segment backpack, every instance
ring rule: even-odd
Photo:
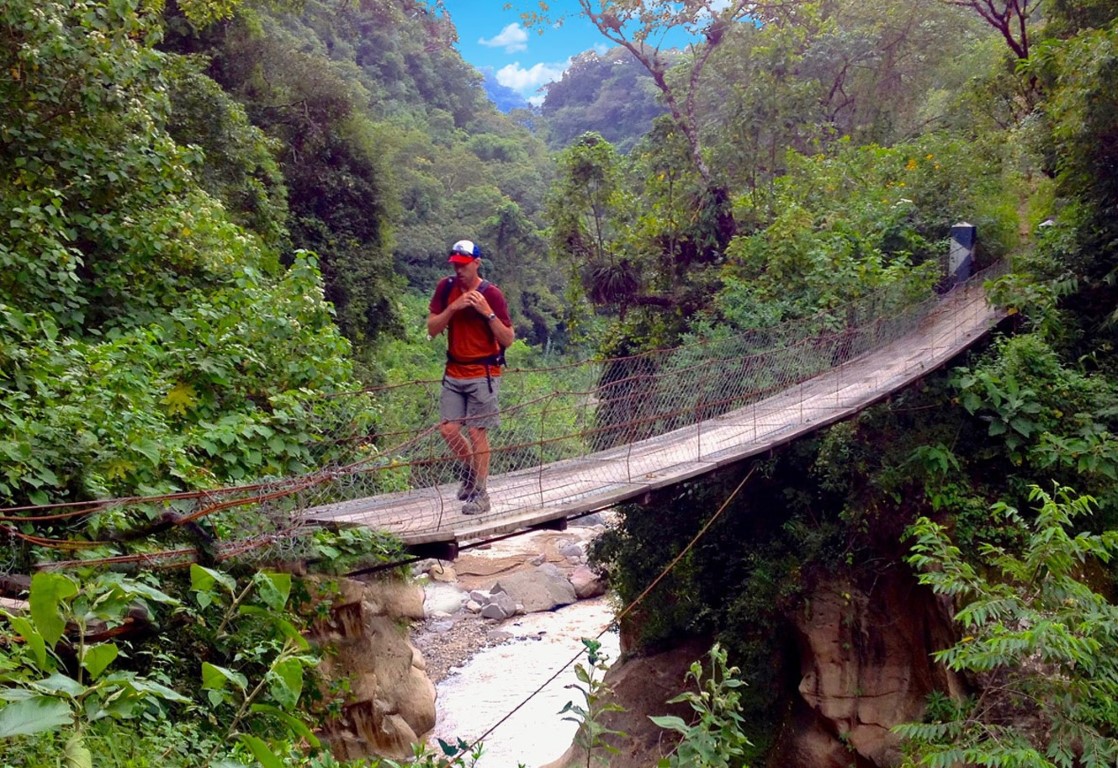
[[[463,359],[452,357],[450,350],[450,344],[448,339],[447,358],[448,362],[463,364],[483,364],[487,366],[506,366],[505,349],[498,341],[499,350],[496,354],[478,358]],[[454,284],[455,276],[450,276],[443,283],[438,295],[439,304],[445,308]],[[477,289],[482,295],[492,284],[483,278]]]

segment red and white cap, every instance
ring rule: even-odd
[[[467,240],[459,240],[451,247],[450,251],[449,262],[463,264],[470,263],[481,258],[481,250],[473,241]]]

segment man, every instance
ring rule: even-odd
[[[463,514],[483,514],[491,508],[487,488],[490,452],[487,430],[500,425],[497,400],[504,349],[513,343],[514,333],[505,298],[500,290],[479,275],[481,251],[471,240],[460,240],[452,246],[449,259],[456,275],[440,280],[431,299],[427,327],[432,338],[448,330],[448,352],[440,399],[440,431],[454,455],[462,462],[462,481],[457,497],[464,501]]]

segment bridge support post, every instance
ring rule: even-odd
[[[445,540],[412,545],[408,547],[409,553],[418,558],[432,558],[447,561],[453,561],[457,559],[459,552],[459,544],[457,540]]]
[[[564,517],[554,519],[534,524],[530,526],[530,530],[542,530],[565,531],[568,527],[568,519]]]
[[[971,275],[974,270],[974,259],[977,237],[976,226],[965,222],[961,222],[951,227],[950,238],[950,246],[947,269],[947,281],[949,286],[966,281]]]

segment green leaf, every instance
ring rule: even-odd
[[[294,709],[301,694],[303,683],[303,663],[297,659],[287,659],[278,663],[271,671],[269,688],[274,699],[287,709]]]
[[[192,699],[179,693],[173,689],[151,680],[139,679],[134,679],[131,683],[132,687],[139,693],[154,695],[173,702],[188,704],[192,702]]]
[[[231,682],[243,692],[247,689],[248,681],[243,674],[203,661],[202,670],[203,689],[218,691],[224,690],[226,683]]]
[[[287,602],[290,592],[292,579],[289,573],[268,572],[262,571],[257,573],[254,579],[257,585],[261,600],[269,607],[277,612],[282,611]]]
[[[30,595],[29,600],[31,617],[37,629],[47,644],[53,647],[61,637],[66,625],[61,609],[65,601],[78,594],[78,585],[65,575],[51,572],[38,572],[32,576]]]
[[[192,591],[201,592],[211,592],[216,583],[220,585],[232,596],[236,590],[236,581],[227,574],[192,563],[190,570]]]
[[[181,604],[181,601],[155,588],[141,582],[129,580],[121,584],[122,589],[131,597],[138,597],[164,604],[176,606]]]
[[[311,746],[317,748],[321,746],[321,742],[311,729],[301,720],[276,706],[265,704],[254,704],[249,708],[256,713],[269,715],[279,720],[293,733],[304,739]]]
[[[79,731],[72,734],[65,746],[63,754],[64,762],[66,768],[93,768],[92,756],[90,751],[86,745],[83,734]]]
[[[44,639],[35,629],[32,623],[26,617],[18,616],[10,619],[13,629],[21,635],[36,661],[40,670],[49,672],[47,661],[46,645]]]
[[[649,719],[660,728],[675,731],[684,734],[688,733],[689,729],[685,721],[679,717],[667,715],[665,716],[649,716]]]
[[[56,673],[48,677],[30,684],[35,688],[51,694],[68,696],[76,698],[86,692],[86,688],[72,678],[62,674]]]
[[[264,768],[284,768],[283,761],[276,756],[265,742],[257,737],[246,734],[242,734],[238,736],[242,743],[245,744]]]
[[[37,696],[9,704],[0,709],[0,739],[21,735],[29,735],[58,729],[71,723],[71,709],[67,703],[57,698],[45,696]]]
[[[89,673],[92,680],[96,680],[117,657],[119,653],[118,647],[112,643],[105,643],[86,648],[81,664]]]

